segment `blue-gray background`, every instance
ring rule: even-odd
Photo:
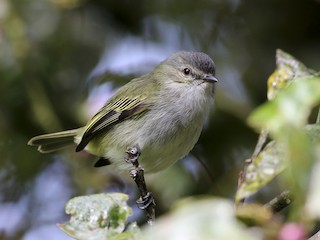
[[[68,199],[74,196],[104,192],[120,191],[131,195],[130,202],[136,212],[131,220],[143,221],[141,212],[135,209],[134,201],[137,197],[135,187],[129,178],[108,172],[107,168],[93,169],[94,158],[84,153],[77,154],[72,151],[64,151],[57,154],[42,155],[26,144],[29,138],[38,134],[74,128],[84,124],[117,88],[132,78],[148,71],[172,53],[181,50],[194,50],[206,52],[216,61],[218,82],[215,108],[192,155],[159,174],[147,177],[147,181],[157,200],[157,211],[159,215],[166,212],[176,200],[186,196],[208,194],[232,198],[237,186],[237,179],[244,159],[249,157],[254,147],[257,134],[246,125],[246,118],[254,108],[266,100],[266,80],[275,68],[275,49],[280,48],[294,55],[312,69],[320,70],[320,0],[246,0],[216,0],[178,1],[159,0],[151,1],[107,0],[39,0],[20,1],[16,0],[1,0],[0,5],[0,239],[23,239],[27,240],[46,239],[70,239],[54,225],[65,221],[69,218],[64,214],[64,205]],[[205,163],[211,173],[211,178],[199,163],[199,159]],[[272,190],[267,189],[265,201],[272,197]]]

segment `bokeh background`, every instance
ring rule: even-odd
[[[246,118],[254,108],[266,100],[266,80],[275,67],[275,49],[280,48],[292,54],[311,68],[320,70],[320,0],[217,0],[177,1],[159,0],[150,1],[110,0],[106,1],[100,0],[0,0],[0,239],[22,239],[26,240],[47,239],[71,239],[56,227],[56,223],[64,222],[69,218],[64,212],[64,204],[73,196],[97,193],[118,191],[130,194],[129,204],[135,209],[131,221],[144,222],[143,215],[136,207],[134,201],[138,196],[131,179],[108,171],[108,167],[97,169],[93,167],[95,158],[85,153],[76,153],[70,150],[44,155],[26,144],[29,139],[38,134],[74,128],[84,124],[116,89],[134,77],[147,72],[172,53],[181,50],[193,50],[207,52],[216,62],[219,81],[216,93],[215,107],[198,143],[190,156],[158,174],[147,177],[147,182],[156,198],[158,216],[164,213],[179,199],[190,195],[209,194],[232,199],[237,187],[238,174],[243,165],[243,160],[250,157],[258,135],[246,125]],[[272,197],[267,188],[267,196]]]

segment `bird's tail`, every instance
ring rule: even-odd
[[[74,130],[70,130],[59,132],[47,134],[36,136],[29,140],[28,145],[37,146],[38,146],[38,151],[42,153],[48,153],[63,149],[64,148],[68,147],[73,146],[75,145],[75,141],[74,143],[75,138],[78,134],[80,129],[72,129]]]

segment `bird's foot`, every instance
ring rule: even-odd
[[[136,202],[138,206],[141,210],[145,210],[147,214],[147,221],[149,225],[152,225],[155,219],[155,202],[152,193],[148,191],[145,182],[144,174],[144,170],[141,166],[138,161],[141,151],[139,147],[133,146],[134,147],[129,147],[126,152],[127,153],[127,157],[125,157],[125,161],[132,164],[133,166],[129,173],[135,182],[138,188],[140,193],[140,197]]]

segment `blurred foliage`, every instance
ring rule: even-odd
[[[320,104],[320,78],[316,76],[300,77],[286,89],[282,90],[276,98],[262,106],[249,118],[249,123],[253,126],[264,129],[268,129],[271,135],[277,143],[277,147],[282,149],[284,154],[280,157],[278,161],[288,161],[285,164],[288,169],[283,175],[282,180],[292,189],[295,194],[295,204],[299,206],[296,210],[294,218],[300,219],[301,213],[307,197],[307,187],[310,183],[310,173],[316,161],[320,159],[317,149],[320,147],[319,123],[309,125],[307,129],[309,133],[303,127],[308,123],[308,119],[312,109]],[[271,172],[275,172],[275,169],[271,168]],[[270,170],[269,166],[265,169]]]
[[[156,225],[151,227],[145,228],[142,234],[142,239],[183,239],[187,240],[198,239],[235,239],[244,240],[262,239],[260,231],[247,231],[243,223],[240,222],[236,217],[235,210],[231,201],[225,199],[197,197],[197,198],[185,199],[177,204],[171,213],[168,214],[157,221]]]
[[[131,180],[108,171],[108,167],[99,169],[93,168],[92,156],[82,153],[76,154],[72,150],[50,155],[42,155],[26,145],[28,139],[37,134],[78,127],[85,123],[100,103],[106,100],[114,89],[136,76],[148,71],[171,53],[182,49],[203,51],[211,55],[216,64],[219,83],[216,93],[215,109],[191,157],[176,164],[167,170],[146,179],[157,201],[157,212],[159,216],[167,211],[174,202],[185,196],[203,194],[214,194],[231,199],[236,191],[238,174],[243,167],[242,159],[249,157],[258,135],[248,127],[245,120],[252,110],[266,100],[267,85],[266,80],[274,67],[273,55],[276,48],[284,49],[298,57],[310,68],[319,69],[320,5],[318,1],[308,0],[304,1],[274,0],[267,1],[255,0],[240,1],[236,0],[167,1],[83,0],[0,0],[0,206],[0,239],[64,239],[53,234],[61,231],[48,228],[66,220],[63,210],[66,197],[109,191],[123,192],[130,195],[129,204],[134,210],[130,219],[144,223],[142,215],[135,207],[136,191]],[[315,172],[319,165],[314,165],[311,175],[310,194],[307,198],[309,213],[320,195],[311,190],[316,188],[319,178]],[[258,192],[257,199],[264,203],[279,190],[277,185]],[[212,173],[210,178],[196,159],[200,159]],[[100,86],[106,86],[101,93]]]
[[[278,49],[276,55],[277,68],[268,80],[268,97],[270,101],[258,109],[255,113],[250,116],[249,121],[250,124],[261,129],[259,140],[251,160],[252,162],[246,167],[244,180],[237,192],[236,197],[237,202],[255,193],[272,180],[287,167],[290,162],[286,156],[287,140],[280,139],[284,137],[292,138],[293,131],[292,127],[302,127],[306,125],[311,111],[318,102],[320,98],[319,93],[319,75],[312,70],[307,68],[299,61],[289,54]],[[310,125],[304,130],[308,138],[314,142],[319,141],[319,127],[316,123],[315,125]],[[280,140],[270,142],[261,150],[267,139],[269,131],[275,140]],[[305,151],[305,146],[303,146],[301,151]],[[290,85],[296,82],[298,82],[291,87]],[[294,149],[290,149],[291,154]],[[285,89],[289,86],[289,90]]]

